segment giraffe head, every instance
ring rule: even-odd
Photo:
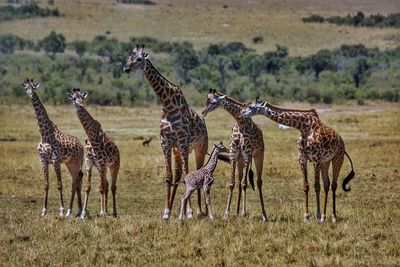
[[[67,93],[68,98],[72,100],[76,108],[84,107],[85,105],[84,99],[88,96],[88,93],[85,92],[81,93],[79,88],[74,88],[72,91],[72,92]]]
[[[26,79],[23,84],[26,93],[31,99],[34,93],[34,91],[41,85],[38,83],[36,83],[32,80],[34,79]]]
[[[240,116],[245,117],[249,117],[262,114],[263,110],[263,106],[264,102],[258,99],[258,96],[257,98],[247,103],[242,109],[240,113]]]
[[[144,69],[146,58],[147,60],[149,56],[148,54],[144,52],[144,45],[139,46],[138,44],[132,51],[127,60],[127,64],[123,67],[123,71],[127,73],[140,69]]]
[[[229,148],[225,147],[221,141],[219,144],[214,144],[215,148],[216,150],[217,148],[217,152],[220,153],[229,153]]]
[[[223,99],[227,96],[220,93],[219,93],[214,89],[210,89],[209,93],[207,96],[206,102],[206,106],[202,112],[202,114],[204,117],[210,112],[216,109],[221,106],[222,106]]]

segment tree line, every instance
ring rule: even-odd
[[[349,14],[346,16],[337,16],[325,17],[315,14],[302,18],[303,23],[322,23],[326,22],[331,24],[352,26],[357,27],[385,27],[400,28],[400,13],[396,13],[390,14],[386,16],[381,14],[370,14],[369,16],[365,16],[363,12],[359,11],[356,15],[352,16]]]
[[[7,5],[0,6],[0,21],[12,20],[17,19],[25,19],[35,17],[44,17],[53,16],[57,17],[61,15],[58,8],[51,9],[47,8],[40,8],[36,2],[33,1],[19,6]]]
[[[10,34],[0,36],[0,61],[1,101],[9,103],[24,101],[21,97],[23,91],[20,85],[21,79],[28,77],[34,77],[43,84],[43,100],[53,103],[66,103],[65,92],[72,88],[77,87],[91,91],[91,102],[106,105],[135,105],[148,102],[156,102],[157,100],[147,82],[141,74],[124,74],[121,67],[125,64],[129,51],[137,44],[145,44],[151,60],[158,70],[171,81],[183,87],[190,102],[196,105],[203,105],[204,96],[210,87],[218,89],[242,101],[258,96],[277,101],[299,101],[333,103],[354,100],[361,104],[367,99],[380,99],[390,101],[400,101],[400,47],[381,51],[376,48],[367,48],[363,44],[345,45],[333,50],[324,49],[307,56],[290,56],[288,47],[277,44],[275,49],[261,54],[239,42],[213,44],[201,49],[194,49],[190,42],[168,42],[149,37],[133,37],[127,43],[103,35],[97,36],[91,41],[75,41],[67,43],[63,35],[52,31],[48,36],[37,42],[30,41]]]

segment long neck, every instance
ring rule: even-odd
[[[84,107],[78,107],[76,111],[79,119],[86,133],[91,141],[96,140],[97,136],[98,137],[102,130],[101,129],[101,124],[96,120],[89,114]]]
[[[314,121],[319,120],[318,114],[316,113],[315,109],[307,110],[281,109],[266,102],[262,103],[261,113],[271,119],[278,123],[295,128],[303,132],[311,128]]]
[[[49,118],[46,111],[39,98],[35,92],[34,91],[31,100],[32,104],[34,108],[36,117],[38,122],[39,131],[42,137],[54,137],[54,130],[57,128]]]
[[[149,60],[146,60],[144,70],[143,70],[146,78],[149,82],[155,93],[157,94],[165,112],[171,111],[188,107],[187,103],[180,88],[167,80],[164,76],[162,76]]]
[[[222,106],[226,111],[230,113],[235,120],[239,123],[241,123],[244,121],[249,119],[244,117],[240,116],[240,112],[243,106],[243,104],[229,97],[225,97],[222,101]]]
[[[208,170],[212,173],[215,169],[218,161],[218,157],[219,151],[214,147],[213,151],[212,151],[208,161],[205,167]]]

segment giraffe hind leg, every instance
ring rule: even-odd
[[[262,190],[263,181],[262,180],[262,173],[263,167],[264,155],[262,152],[255,155],[254,158],[257,174],[257,186],[259,193],[259,194],[261,209],[263,223],[267,221],[267,215],[265,211],[264,200]]]
[[[81,219],[85,219],[87,208],[88,201],[89,197],[89,194],[91,190],[91,182],[93,165],[93,161],[92,159],[87,157],[86,160],[86,164],[87,180],[85,188],[85,197],[82,210],[80,217]]]
[[[335,156],[332,161],[332,167],[333,171],[332,180],[332,209],[333,207],[332,214],[332,222],[336,222],[337,221],[336,206],[336,196],[337,182],[344,159],[344,155],[342,154],[338,154],[340,155]]]
[[[47,214],[48,208],[48,199],[49,181],[49,173],[48,166],[47,162],[43,159],[40,160],[41,164],[44,181],[44,187],[43,206],[42,210],[41,215],[44,216]]]
[[[196,161],[196,170],[200,169],[204,165],[205,157],[207,152],[208,144],[207,140],[203,140],[194,146],[194,149]],[[197,213],[198,216],[207,215],[208,213],[208,209],[206,204],[205,208],[205,213],[202,212],[201,201],[201,193],[202,195],[201,189],[197,189],[197,202],[198,206]]]
[[[323,179],[324,191],[324,204],[322,216],[320,222],[322,223],[324,222],[326,218],[326,214],[328,198],[330,184],[329,177],[329,170],[330,162],[326,162],[328,163],[324,163],[321,167],[321,174]]]
[[[119,161],[119,157],[117,161],[117,162],[113,164],[110,168],[111,175],[112,179],[111,189],[113,201],[113,212],[112,214],[115,219],[117,217],[116,198],[116,192],[117,186],[116,186],[119,169],[120,165]]]
[[[64,207],[63,194],[62,189],[63,191],[63,187],[61,175],[61,167],[59,162],[55,162],[57,163],[54,163],[54,168],[56,173],[57,179],[57,188],[59,192],[60,203],[59,214],[60,216],[64,216]]]

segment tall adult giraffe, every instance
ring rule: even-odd
[[[351,188],[346,188],[347,183],[355,176],[352,160],[346,152],[344,143],[341,137],[336,131],[322,123],[315,109],[307,110],[299,110],[279,108],[268,103],[255,99],[247,104],[241,112],[241,116],[248,118],[257,115],[264,115],[270,119],[284,125],[298,129],[301,133],[298,143],[298,158],[304,178],[304,190],[305,194],[304,207],[305,211],[304,220],[309,221],[308,199],[309,185],[307,175],[307,161],[313,162],[315,173],[315,182],[314,186],[316,194],[317,210],[317,220],[322,223],[325,219],[330,182],[328,173],[330,164],[332,161],[333,175],[332,187],[333,207],[333,214],[332,221],[336,223],[336,197],[337,181],[344,159],[345,154],[351,163],[351,171],[347,177],[343,180],[342,187],[344,191],[348,192]],[[324,207],[322,217],[320,213],[320,174],[322,174],[324,187],[325,197]]]
[[[40,158],[40,162],[44,177],[44,198],[43,203],[42,216],[46,215],[48,210],[48,202],[49,174],[48,165],[53,163],[57,178],[57,188],[59,192],[60,202],[59,212],[61,217],[64,213],[63,194],[62,190],[63,188],[61,176],[61,164],[64,163],[72,176],[72,184],[70,201],[66,216],[72,215],[72,210],[75,193],[77,193],[78,203],[78,217],[81,213],[82,209],[81,192],[82,178],[83,174],[81,170],[83,162],[84,150],[78,138],[62,133],[57,127],[49,118],[47,113],[38,96],[35,91],[39,87],[39,83],[36,83],[31,80],[27,79],[23,84],[26,93],[31,100],[38,123],[39,131],[41,135],[41,140],[38,145],[37,149]]]
[[[264,157],[264,144],[262,132],[252,120],[251,118],[245,118],[239,115],[244,104],[236,100],[214,90],[210,89],[206,102],[206,106],[202,113],[204,117],[210,112],[220,107],[221,107],[231,114],[236,121],[231,131],[230,144],[231,178],[230,187],[227,205],[224,215],[224,219],[228,217],[231,203],[232,195],[235,183],[235,171],[237,166],[239,177],[239,189],[237,211],[239,214],[239,210],[241,195],[242,190],[243,192],[243,204],[242,215],[246,217],[246,202],[247,174],[251,165],[252,159],[254,159],[257,173],[257,185],[259,193],[262,217],[263,221],[267,221],[267,216],[265,210],[262,189],[262,173]],[[253,183],[252,176],[250,176],[250,181],[253,188]],[[245,174],[243,178],[243,168],[245,170]]]
[[[160,135],[161,145],[165,159],[166,183],[166,191],[165,207],[163,215],[163,219],[169,219],[178,183],[182,176],[182,164],[184,176],[189,172],[188,165],[189,154],[194,148],[196,160],[196,169],[200,169],[203,165],[208,146],[208,138],[207,129],[203,118],[196,113],[193,109],[189,107],[183,94],[181,88],[175,85],[162,76],[152,64],[148,58],[148,54],[144,52],[144,46],[136,46],[132,51],[123,70],[128,73],[137,70],[141,70],[144,74],[160,101],[162,106],[162,114],[160,124]],[[201,208],[201,192],[198,188],[198,213],[202,213]],[[175,175],[172,174],[172,163],[171,156],[172,152],[174,153],[175,165]],[[191,217],[192,211],[189,204],[188,217]]]
[[[89,139],[86,142],[86,159],[87,181],[85,199],[81,219],[85,218],[89,195],[91,188],[91,178],[93,165],[95,165],[98,171],[100,176],[99,191],[101,195],[101,205],[100,216],[107,216],[108,187],[108,182],[106,177],[107,169],[110,169],[112,181],[111,182],[111,189],[113,200],[113,217],[117,217],[116,200],[116,186],[120,165],[120,157],[118,148],[108,135],[104,132],[99,122],[93,118],[85,108],[85,104],[84,100],[88,94],[80,92],[80,89],[74,88],[72,93],[68,93],[68,98],[72,100],[76,109],[77,115]]]

